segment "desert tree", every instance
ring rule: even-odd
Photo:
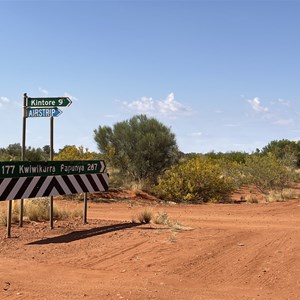
[[[283,140],[277,140],[271,141],[267,146],[263,147],[260,153],[264,155],[271,153],[278,159],[282,161],[286,166],[291,167],[300,166],[300,144],[298,140],[298,142],[292,141],[285,139],[281,139]]]
[[[118,170],[119,174],[128,180],[140,182],[145,181],[154,182],[161,173],[177,161],[179,154],[175,136],[169,128],[154,118],[149,118],[145,115],[136,115],[130,119],[114,124],[112,128],[108,126],[99,126],[94,132],[94,138],[101,153],[103,153],[110,166]]]
[[[252,184],[256,186],[261,192],[268,195],[270,191],[275,190],[279,191],[282,193],[284,188],[289,187],[295,179],[295,173],[286,166],[282,161],[275,157],[275,155],[271,153],[266,154],[268,155],[252,155],[247,158],[245,163],[244,170],[245,179],[248,184]]]

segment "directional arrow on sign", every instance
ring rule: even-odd
[[[27,106],[30,107],[66,107],[71,105],[72,103],[71,99],[68,97],[54,97],[38,98],[34,98],[28,97],[27,100]]]
[[[106,167],[105,163],[102,159],[100,162],[100,171],[101,173],[105,171]]]
[[[56,117],[60,116],[63,112],[59,109],[56,107],[52,108],[27,108],[26,111],[26,117]]]

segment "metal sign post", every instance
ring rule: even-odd
[[[53,151],[54,153],[53,146],[53,135],[54,119],[52,115],[50,118],[50,161],[53,161]],[[53,223],[53,196],[50,196],[50,228],[52,229],[54,228]]]
[[[69,97],[59,97],[33,98],[29,97],[24,92],[23,99],[23,115],[22,144],[21,161],[17,161],[0,162],[0,201],[4,200],[8,200],[7,224],[7,236],[11,238],[12,200],[16,199],[20,199],[20,211],[19,226],[23,227],[23,213],[24,199],[28,198],[45,197],[50,197],[50,228],[53,229],[53,196],[60,195],[67,195],[80,193],[84,192],[84,223],[87,223],[87,192],[108,191],[108,174],[105,173],[106,167],[104,161],[100,160],[78,161],[53,161],[54,152],[53,145],[54,117],[57,117],[63,113],[58,107],[66,107],[70,106],[72,102]],[[25,161],[26,147],[26,118],[33,117],[50,117],[50,161],[46,162],[33,162]]]
[[[87,224],[87,193],[84,193],[84,211],[83,220],[83,224]]]
[[[21,199],[43,197],[50,197],[51,203],[50,207],[51,211],[50,225],[53,229],[53,196],[84,193],[84,224],[87,224],[87,193],[92,192],[100,192],[107,191],[109,187],[109,178],[104,161],[100,160],[90,160],[86,161],[48,161],[44,162],[12,161],[0,162],[0,201],[8,200],[7,237],[11,238],[11,222],[12,200],[17,199]]]
[[[12,206],[12,200],[9,200],[8,202],[8,206],[7,221],[7,237],[10,238],[11,236],[11,222]]]
[[[28,94],[24,93],[23,100],[23,122],[22,141],[22,149],[21,160],[24,161],[25,161],[26,145],[26,117],[27,99],[27,95]],[[24,201],[22,198],[20,201],[20,209],[19,222],[19,226],[22,227],[23,227],[23,223],[24,205]]]
[[[53,146],[53,130],[54,124],[53,117],[57,117],[61,115],[62,111],[58,107],[68,107],[73,103],[69,97],[41,97],[37,98],[27,97],[27,106],[25,112],[26,117],[50,117],[50,161],[53,161],[53,153],[54,155]],[[50,228],[53,229],[53,196],[50,196]]]

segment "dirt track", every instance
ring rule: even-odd
[[[130,205],[126,203],[91,203],[88,214],[90,224],[82,225],[82,220],[55,223],[55,229],[49,230],[49,223],[25,224],[24,228],[13,226],[11,239],[5,238],[6,228],[0,226],[0,299],[151,299],[300,299],[300,200],[292,200],[284,203],[258,204],[240,204],[184,206],[151,206],[153,212],[167,212],[170,218],[192,229],[177,231],[166,226],[131,224],[132,216],[144,210],[146,206]]]

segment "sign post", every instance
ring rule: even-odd
[[[51,230],[53,227],[53,196],[62,195],[69,195],[73,194],[84,193],[84,224],[87,224],[87,192],[100,192],[107,191],[109,187],[109,176],[106,172],[105,162],[102,160],[83,160],[81,161],[48,161],[44,162],[14,161],[0,162],[0,201],[4,200],[8,200],[7,236],[11,238],[11,222],[12,200],[17,199],[21,199],[41,197],[50,197],[50,212],[52,215],[50,222]]]
[[[84,211],[83,220],[83,224],[87,224],[87,194],[85,191],[84,196]]]
[[[50,161],[53,161],[53,152],[54,154],[53,145],[53,134],[54,120],[52,115],[50,118]],[[50,199],[50,228],[53,229],[53,197],[51,194]]]
[[[50,161],[53,161],[53,132],[54,122],[53,117],[57,117],[61,115],[62,111],[58,107],[68,107],[73,103],[69,97],[38,97],[40,98],[27,97],[26,117],[50,117]],[[53,197],[51,194],[50,199],[50,228],[53,229]]]
[[[21,160],[25,162],[26,144],[26,117],[50,117],[50,149],[51,147],[50,156],[50,160],[53,160],[53,117],[57,117],[62,114],[62,111],[56,107],[66,107],[71,105],[73,103],[69,97],[56,97],[36,98],[28,97],[26,92],[23,96],[23,116],[22,139],[22,145]],[[7,221],[7,236],[10,237],[11,227],[12,205],[12,200],[9,200],[8,206]],[[24,201],[25,200],[21,199],[20,200],[19,227],[23,227]],[[51,228],[53,228],[53,198],[51,195],[50,204],[50,210]]]
[[[21,160],[24,161],[25,161],[26,145],[26,111],[27,95],[28,94],[24,93],[23,98],[23,124],[22,143],[22,147]],[[18,226],[23,227],[23,223],[24,205],[24,201],[22,198],[20,201],[19,224],[20,225]]]
[[[10,238],[11,236],[11,223],[12,207],[12,200],[9,200],[8,202],[8,206],[7,221],[7,237]]]

